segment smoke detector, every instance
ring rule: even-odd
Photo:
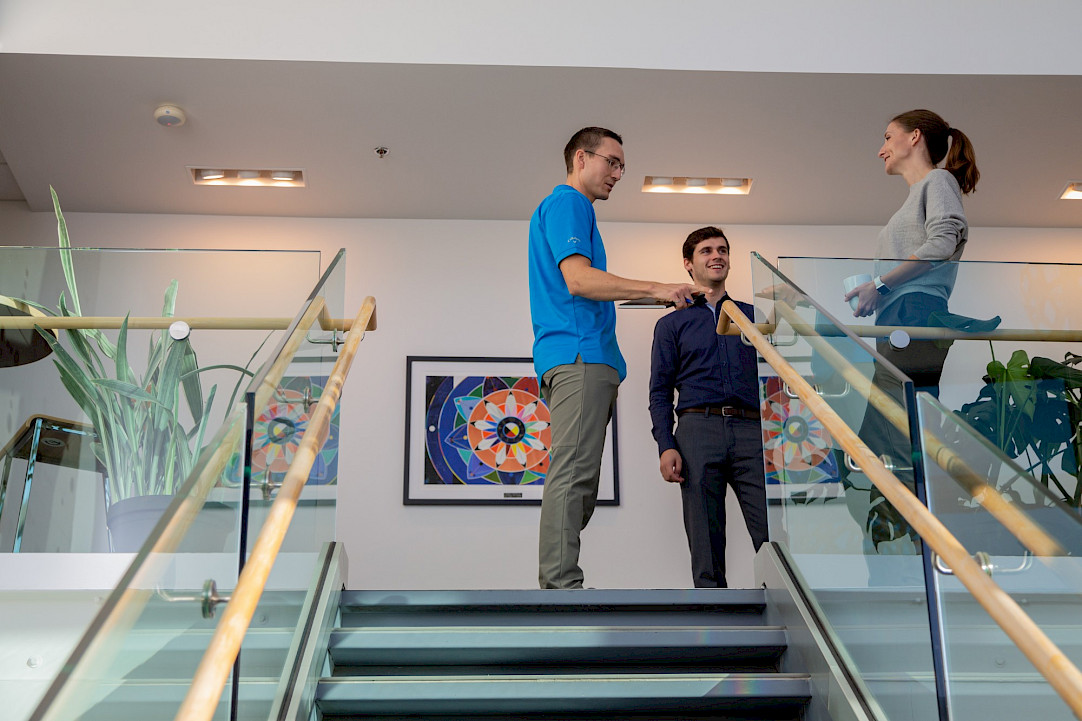
[[[154,112],[154,117],[157,123],[165,127],[175,127],[183,125],[186,121],[186,115],[180,107],[168,104],[164,104],[157,107]]]

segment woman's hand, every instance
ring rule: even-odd
[[[859,298],[856,310],[854,312],[854,317],[865,317],[873,314],[878,306],[880,295],[873,282],[867,282],[858,286],[844,296],[846,302],[855,297]]]

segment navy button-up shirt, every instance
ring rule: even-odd
[[[704,304],[668,314],[659,319],[655,327],[652,351],[649,406],[653,424],[652,431],[661,453],[675,447],[673,432],[674,420],[674,390],[680,394],[675,410],[705,406],[733,406],[752,410],[759,407],[757,356],[754,348],[744,344],[738,336],[721,336],[716,333],[717,317],[723,301],[731,298],[726,294],[713,309]],[[736,302],[749,319],[754,317],[754,309],[749,303]]]

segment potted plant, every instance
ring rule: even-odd
[[[963,405],[959,413],[969,424],[1009,457],[1015,459],[1043,485],[1070,506],[1077,508],[1082,504],[1082,485],[1079,478],[1080,459],[1082,455],[1082,372],[1077,367],[1082,361],[1082,356],[1067,352],[1063,363],[1040,357],[1029,358],[1025,351],[1015,350],[1006,366],[993,358],[983,379],[986,384],[973,402]],[[1001,490],[1017,499],[1018,493],[1009,487]]]
[[[245,368],[229,365],[199,367],[195,350],[187,337],[174,339],[166,329],[153,332],[142,372],[138,372],[131,362],[127,316],[113,342],[99,329],[64,329],[58,338],[40,327],[36,328],[52,348],[62,384],[89,419],[96,435],[90,446],[105,478],[108,527],[114,551],[137,551],[192,468],[203,446],[217,389],[214,385],[204,399],[200,373],[226,367],[242,373],[225,410],[231,408],[244,375],[253,375]],[[58,225],[59,254],[67,288],[54,311],[31,301],[26,302],[49,315],[71,317],[82,315],[68,230],[54,189],[50,188]],[[173,317],[179,283],[174,279],[165,292],[161,316]],[[187,427],[182,419],[182,404],[187,406],[191,421]]]

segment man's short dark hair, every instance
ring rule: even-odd
[[[696,230],[688,235],[682,247],[682,252],[684,260],[691,260],[698,244],[705,240],[713,238],[722,238],[726,243],[726,248],[729,249],[730,245],[728,240],[724,233],[720,228],[713,226],[707,226]]]
[[[583,128],[575,133],[568,142],[564,150],[565,166],[569,175],[573,170],[573,160],[577,150],[581,149],[593,152],[601,143],[604,138],[611,138],[621,145],[623,144],[621,136],[614,132],[605,128],[592,126]]]

